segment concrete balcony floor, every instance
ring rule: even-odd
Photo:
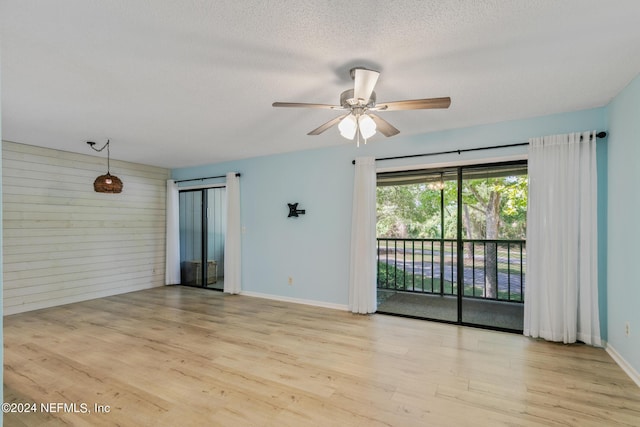
[[[378,312],[408,316],[419,318],[457,322],[457,298],[453,296],[445,296],[378,289]],[[462,297],[462,322],[492,328],[506,329],[521,332],[523,328],[523,322],[524,304]]]

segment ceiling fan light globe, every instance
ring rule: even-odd
[[[341,136],[347,139],[353,140],[355,136],[357,128],[357,124],[355,118],[351,113],[342,120],[340,122],[338,126]]]
[[[360,132],[364,139],[368,139],[374,135],[375,135],[377,126],[372,118],[366,114],[362,114],[359,118],[358,121]]]

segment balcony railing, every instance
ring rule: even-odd
[[[413,239],[377,238],[377,258],[378,262],[377,285],[380,289],[443,295],[458,295],[458,278],[457,239]],[[524,302],[526,254],[526,241],[522,240],[462,240],[462,271],[463,297],[488,299],[520,303]]]

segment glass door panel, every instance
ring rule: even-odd
[[[207,207],[207,219],[206,223],[207,235],[207,278],[206,287],[222,290],[224,285],[224,251],[226,224],[226,190],[223,186],[216,188],[211,188],[206,190]]]
[[[477,325],[500,329],[523,330],[524,272],[526,257],[526,244],[527,174],[526,164],[519,163],[467,168],[463,168],[461,189],[462,195],[462,261],[464,265],[462,283],[464,291],[462,297],[462,322]]]
[[[409,171],[378,175],[377,204],[378,312],[454,322],[458,320],[456,274],[457,268],[455,239],[457,215],[457,186],[455,170],[443,171]]]
[[[204,253],[203,248],[203,191],[180,191],[179,195],[180,245],[181,284],[192,286],[202,286],[203,282],[204,272],[202,268],[202,262]]]

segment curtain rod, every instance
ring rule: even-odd
[[[379,158],[375,159],[377,161],[392,160],[410,158],[431,156],[447,154],[453,154],[455,153],[460,154],[463,152],[468,152],[485,150],[503,148],[521,146],[529,145],[529,142],[524,142],[522,143],[518,143],[475,148],[454,150],[438,152],[431,153],[419,154],[400,156]],[[596,138],[603,138],[607,136],[607,132],[601,131],[596,134]],[[353,160],[351,164],[355,164],[355,160]],[[582,141],[582,135],[581,138]]]
[[[226,175],[222,175],[220,176],[215,176],[198,178],[188,179],[173,181],[176,183],[186,182],[193,181],[201,181],[209,179],[224,178],[226,177]],[[237,173],[235,174],[237,177],[241,176],[241,173]]]

